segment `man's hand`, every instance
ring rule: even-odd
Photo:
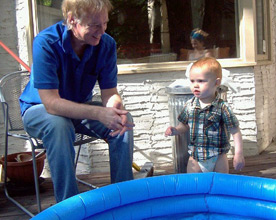
[[[113,131],[109,134],[114,137],[119,134],[122,135],[127,131],[132,129],[135,125],[133,123],[128,121],[127,116],[128,112],[126,110],[122,110],[124,109],[120,95],[118,93],[117,88],[113,88],[109,89],[101,90],[101,96],[103,103],[103,105],[107,107],[107,109],[112,109],[113,113],[112,118],[109,118],[110,122],[106,122],[110,125],[106,126],[112,130]]]
[[[114,130],[109,134],[114,137],[119,134],[122,135],[128,130],[131,130],[135,125],[127,120],[127,117],[128,111],[119,109],[112,107],[113,108],[107,107],[105,108],[103,108],[103,115],[104,116],[100,117],[100,121],[107,127],[112,130]]]
[[[119,135],[117,134],[123,135],[126,131],[131,130],[132,130],[135,125],[133,123],[129,122],[128,123],[127,116],[125,115],[120,115],[120,116],[122,120],[122,129],[115,130],[110,133],[111,137],[112,135],[113,137]]]

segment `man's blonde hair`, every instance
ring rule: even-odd
[[[69,15],[70,15],[76,19],[81,23],[83,18],[88,14],[96,12],[99,12],[105,9],[109,12],[111,11],[113,7],[110,1],[108,0],[63,0],[62,5],[61,7],[65,23],[70,30],[72,28],[72,26],[68,20]]]
[[[205,68],[209,70],[209,72],[216,74],[216,77],[222,79],[222,68],[220,64],[215,58],[211,57],[205,57],[198,60],[192,65],[191,70],[194,68]]]

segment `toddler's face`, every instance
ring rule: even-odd
[[[220,79],[215,77],[217,75],[211,72],[206,68],[195,67],[191,69],[190,76],[190,80],[191,84],[190,86],[191,90],[195,96],[199,98],[202,101],[206,103],[211,103],[214,99],[216,95],[216,92],[217,88],[220,84]]]

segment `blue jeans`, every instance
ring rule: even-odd
[[[75,169],[74,165],[75,155],[75,151],[73,145],[75,138],[75,132],[108,140],[109,146],[111,184],[112,183],[133,179],[132,167],[133,151],[133,131],[128,131],[122,136],[111,137],[109,134],[111,130],[105,127],[101,122],[93,120],[77,120],[50,114],[48,114],[43,104],[39,104],[31,107],[25,113],[22,118],[25,130],[30,136],[41,139],[45,148],[53,182],[56,201],[58,202],[75,195],[79,193],[75,175]],[[130,114],[128,114],[129,121],[132,121]]]

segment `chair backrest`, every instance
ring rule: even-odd
[[[224,47],[222,48],[218,47],[215,49],[216,53],[216,58],[220,59],[225,58],[229,58],[230,47]]]
[[[29,80],[30,73],[27,71],[16,71],[18,72],[13,72],[5,75],[5,76],[0,79],[0,98],[3,110],[4,115],[4,119],[5,121],[7,115],[5,114],[8,114],[8,118],[9,128],[10,131],[23,130],[23,125],[21,117],[19,101],[19,98]]]

